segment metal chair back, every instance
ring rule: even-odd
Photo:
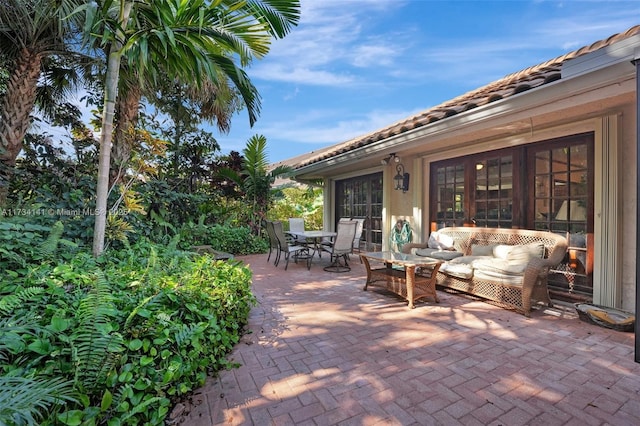
[[[332,248],[332,253],[334,256],[338,256],[351,253],[353,252],[353,244],[356,233],[358,222],[354,221],[339,221],[337,227],[337,233]]]
[[[269,241],[270,246],[267,260],[269,262],[272,251],[276,251],[276,264],[279,257],[279,245],[278,240],[275,234],[274,227],[274,223],[271,221],[266,221],[265,226]]]

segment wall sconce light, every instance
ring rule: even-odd
[[[398,163],[396,166],[397,175],[394,177],[395,185],[395,190],[403,190],[403,193],[407,192],[409,187],[409,181],[410,175],[404,171],[404,166],[400,163],[398,158]]]

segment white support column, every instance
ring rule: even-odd
[[[391,208],[391,199],[393,188],[393,174],[391,166],[385,166],[383,169],[383,194],[382,217],[382,245],[381,250],[384,251],[389,250],[389,238],[391,227],[392,218],[390,214]]]
[[[335,181],[331,179],[324,179],[323,186],[324,187],[323,194],[323,229],[326,231],[332,231],[333,225],[335,222],[334,214],[335,216]]]
[[[413,160],[413,164],[411,176],[410,189],[412,196],[412,210],[413,241],[416,242],[421,241],[425,237],[423,223],[423,205],[424,201],[423,186],[423,162],[421,158],[417,158]]]
[[[621,307],[621,252],[620,245],[622,240],[620,230],[619,182],[620,178],[619,171],[619,118],[615,114],[601,118],[595,133],[595,165],[594,224],[594,240],[593,295],[594,303],[612,307]]]

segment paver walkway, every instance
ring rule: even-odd
[[[421,302],[411,311],[399,297],[378,289],[362,291],[366,273],[355,255],[351,260],[352,272],[337,274],[325,272],[322,268],[329,260],[316,258],[309,272],[303,264],[290,264],[288,270],[266,262],[266,255],[241,257],[254,271],[254,291],[260,303],[251,311],[248,333],[229,356],[241,366],[220,373],[195,394],[189,412],[179,421],[187,426],[232,425],[522,425],[640,425],[640,364],[634,362],[634,334],[606,329],[580,321],[572,309],[540,309],[531,318],[466,297],[439,291],[440,303]]]

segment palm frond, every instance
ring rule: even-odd
[[[259,16],[264,18],[264,22],[268,25],[270,33],[275,36],[281,38],[290,32],[294,26],[298,24],[300,17],[300,4],[298,0],[248,0],[248,7],[255,9],[254,15]]]
[[[43,378],[33,378],[0,376],[0,425],[17,425],[23,424],[35,425],[45,418],[45,414],[57,406],[70,402],[76,402],[74,397],[73,382],[60,378],[47,379]]]
[[[45,331],[37,322],[32,315],[13,315],[9,317],[0,317],[0,361],[6,361],[14,355],[22,353],[27,345],[25,338],[27,336],[33,337]],[[19,365],[19,363],[14,363],[14,365]]]

